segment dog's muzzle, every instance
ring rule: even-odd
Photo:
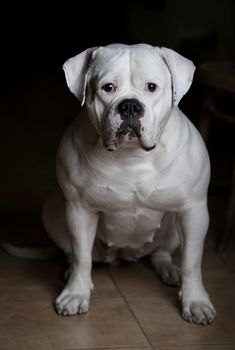
[[[109,132],[106,135],[104,144],[105,148],[109,151],[114,151],[118,145],[129,142],[133,142],[133,141],[138,139],[141,145],[144,150],[149,151],[153,149],[156,145],[148,147],[141,142],[143,128],[141,124],[141,118],[144,117],[145,110],[143,105],[135,98],[131,98],[129,99],[124,99],[115,107],[116,115],[119,116],[119,124],[117,128],[112,127],[108,128],[106,126],[106,133],[109,128]]]
[[[122,122],[116,133],[116,137],[119,139],[121,137],[125,135],[129,135],[129,139],[136,137],[140,137],[140,132],[141,124],[139,119],[143,116],[144,112],[144,108],[143,107],[137,99],[126,99],[124,100],[118,104],[117,108],[117,112],[120,116],[122,120]]]

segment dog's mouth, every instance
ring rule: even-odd
[[[131,148],[141,148],[145,151],[148,152],[152,150],[156,147],[156,143],[155,136],[153,130],[149,124],[145,122],[145,116],[143,108],[141,104],[141,111],[140,115],[130,114],[124,116],[118,108],[118,114],[115,107],[114,110],[110,109],[107,112],[105,120],[103,127],[102,137],[103,141],[103,145],[107,151],[114,151],[120,147]],[[134,100],[124,100],[125,103],[129,102],[138,103]],[[122,113],[127,113],[125,109]],[[135,106],[135,104],[133,105],[131,111]],[[139,107],[139,105],[137,105],[136,108]],[[135,108],[133,114],[136,111]]]
[[[154,145],[149,147],[142,145],[142,148],[146,151],[148,152],[152,150],[156,147],[156,144],[154,144]]]
[[[116,150],[119,147],[114,144],[109,144],[111,145],[106,145],[105,147],[107,151],[111,152]],[[156,146],[156,144],[150,147],[146,147],[148,146],[141,145],[142,149],[147,152],[152,151]]]
[[[106,150],[111,152],[114,151],[121,146],[124,145],[139,147],[140,146],[144,151],[148,152],[152,150],[156,147],[156,144],[150,145],[147,144],[143,139],[141,135],[137,135],[137,133],[132,128],[128,127],[124,129],[120,129],[117,131],[115,139],[110,142],[111,143],[105,143],[104,141],[104,146]]]

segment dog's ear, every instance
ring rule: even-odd
[[[96,47],[90,48],[71,58],[66,61],[63,66],[64,71],[67,84],[70,91],[77,97],[81,104],[81,106],[84,104],[85,100],[87,78],[89,66],[92,57],[96,49]]]
[[[162,56],[170,71],[172,77],[173,93],[173,103],[177,106],[181,99],[186,93],[190,87],[192,82],[195,69],[193,62],[184,57],[173,50],[163,47],[160,50]]]

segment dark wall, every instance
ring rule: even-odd
[[[0,8],[1,46],[2,81],[8,82],[10,78],[15,76],[22,78],[29,72],[34,71],[43,66],[49,66],[54,69],[56,63],[60,64],[68,57],[90,46],[104,45],[113,42],[124,42],[129,43],[140,42],[148,42],[154,45],[165,45],[185,52],[197,60],[201,60],[213,57],[219,57],[226,58],[234,54],[234,12],[234,2],[230,0],[219,1],[207,0],[188,1],[184,0],[167,0],[143,1],[139,0],[125,1],[67,1],[37,1],[3,1]]]
[[[229,0],[220,1],[204,0],[188,0],[102,1],[37,1],[5,1],[0,4],[0,53],[1,73],[0,83],[1,101],[0,106],[1,120],[0,137],[1,143],[0,154],[1,160],[0,177],[0,207],[1,219],[6,226],[18,224],[20,220],[24,222],[40,222],[40,211],[45,199],[55,184],[55,161],[56,151],[62,132],[75,116],[79,109],[78,101],[70,94],[65,84],[63,72],[61,66],[66,59],[88,47],[108,44],[115,42],[135,43],[140,42],[171,47],[190,58],[197,64],[208,59],[231,59],[234,55],[234,2]],[[181,106],[196,123],[199,110],[197,89],[193,86]]]
[[[8,68],[3,70],[3,74],[7,80],[17,74],[17,78],[23,78],[27,73],[38,69],[45,66],[50,66],[50,69],[54,69],[56,64],[61,64],[66,58],[71,56],[88,47],[107,44],[111,41],[123,41],[127,40],[126,33],[126,11],[110,2],[95,2],[69,1],[62,2],[48,1],[37,1],[31,1],[7,2],[2,6],[1,13],[1,59],[3,67]],[[116,24],[121,22],[121,26]]]

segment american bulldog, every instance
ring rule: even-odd
[[[114,44],[109,46],[90,48],[67,60],[63,66],[67,84],[70,90],[78,99],[83,107],[82,112],[64,134],[59,146],[57,157],[57,176],[60,190],[47,201],[43,211],[43,221],[50,236],[67,255],[71,264],[67,284],[55,302],[56,311],[63,316],[80,314],[88,311],[91,292],[93,285],[91,277],[92,261],[112,262],[124,260],[131,261],[149,255],[153,267],[165,283],[181,287],[179,292],[182,308],[182,315],[185,320],[199,324],[209,324],[214,320],[216,313],[203,284],[201,270],[201,264],[204,242],[208,227],[207,191],[210,173],[210,164],[207,151],[200,135],[190,121],[178,108],[178,103],[191,85],[195,68],[192,62],[171,49],[155,47],[146,44],[132,45]],[[182,256],[181,269],[172,263],[172,254],[180,244]]]

